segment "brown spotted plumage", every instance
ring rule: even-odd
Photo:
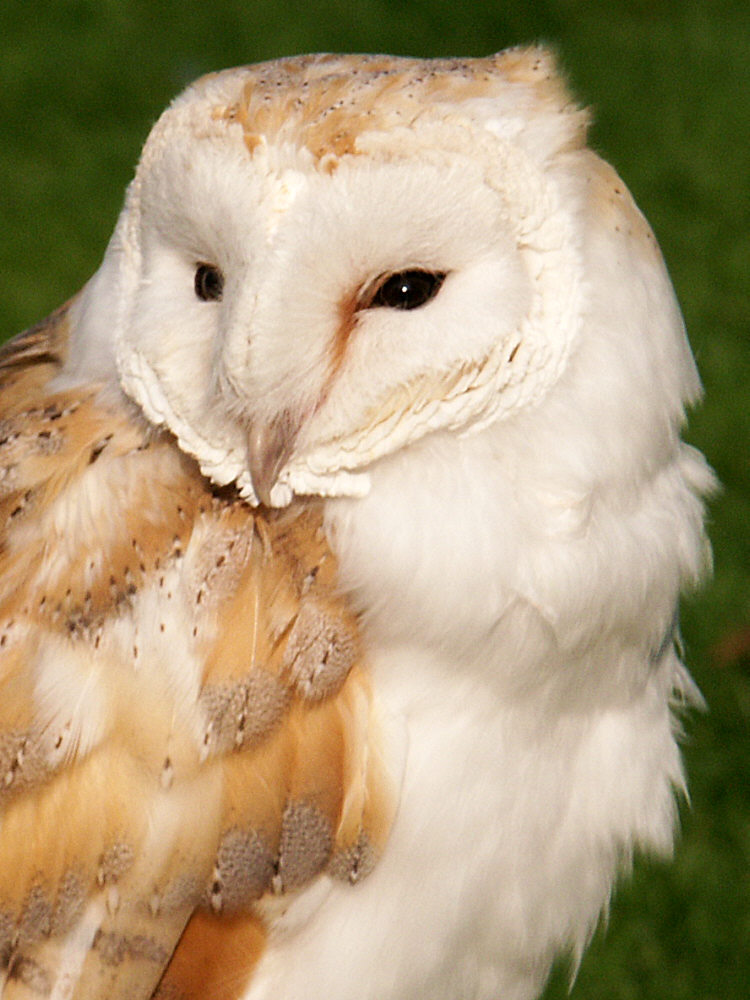
[[[0,948],[4,998],[55,996],[129,998],[156,996],[169,1000],[237,998],[265,944],[264,898],[299,890],[323,871],[356,882],[383,847],[395,804],[384,768],[377,765],[371,691],[362,660],[357,620],[336,591],[336,566],[322,532],[320,505],[295,506],[279,512],[256,512],[230,490],[215,490],[168,435],[151,430],[121,397],[110,398],[97,384],[57,391],[54,384],[67,345],[65,310],[5,347],[0,357],[0,549],[3,558],[0,579]]]
[[[434,105],[442,102],[451,105],[502,93],[509,83],[523,83],[534,89],[539,102],[554,107],[567,105],[566,111],[579,122],[574,141],[582,144],[587,116],[569,100],[548,51],[512,49],[484,59],[437,59],[430,62],[374,55],[357,57],[319,55],[280,60],[245,69],[247,80],[238,101],[214,110],[215,118],[241,123],[248,152],[253,153],[271,136],[279,143],[290,141],[309,150],[321,169],[334,171],[341,158],[361,152],[357,142],[364,133],[412,127],[417,120],[429,114]]]

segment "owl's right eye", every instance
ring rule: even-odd
[[[206,263],[199,263],[196,268],[194,282],[196,296],[203,301],[217,301],[222,298],[224,283],[224,277],[222,271],[216,266]]]
[[[445,272],[435,272],[417,269],[411,269],[384,276],[372,295],[367,308],[383,306],[395,309],[409,311],[420,308],[437,295],[446,276]]]

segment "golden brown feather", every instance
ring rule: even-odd
[[[167,434],[156,432],[93,384],[58,392],[49,384],[65,358],[68,320],[65,308],[0,352],[0,719],[0,954],[3,998],[40,997],[67,983],[65,995],[76,999],[148,997],[227,1000],[238,996],[263,950],[267,927],[263,896],[299,890],[324,871],[353,882],[365,874],[382,847],[396,807],[390,775],[380,757],[377,722],[355,617],[336,591],[336,563],[326,544],[319,504],[297,504],[284,511],[254,511],[229,490],[216,491]]]

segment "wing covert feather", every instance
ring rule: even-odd
[[[53,380],[65,358],[68,316],[65,308],[0,352],[0,997],[23,998],[229,1000],[239,996],[264,948],[269,919],[263,897],[298,891],[324,872],[353,882],[365,874],[384,845],[396,804],[394,778],[386,764],[356,618],[336,590],[336,563],[327,546],[318,503],[298,503],[283,511],[254,511],[229,490],[214,490],[169,436],[145,424],[128,402],[94,384],[56,392]]]

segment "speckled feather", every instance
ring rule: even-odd
[[[357,622],[336,592],[335,562],[327,548],[316,504],[265,515],[211,487],[166,433],[155,433],[121,401],[110,403],[97,385],[58,393],[50,386],[65,348],[65,311],[6,347],[0,356],[2,497],[0,604],[0,953],[5,969],[2,997],[149,997],[164,974],[159,997],[204,997],[208,984],[184,969],[210,950],[217,980],[211,996],[236,996],[263,947],[267,923],[257,904],[269,893],[283,898],[325,870],[354,881],[383,847],[395,804],[387,773],[367,765],[371,692],[363,669]]]
[[[252,153],[271,138],[279,147],[289,143],[308,149],[320,169],[334,171],[341,157],[359,153],[358,140],[367,132],[381,132],[413,126],[417,119],[425,118],[436,105],[457,106],[476,98],[486,99],[501,95],[509,83],[525,83],[534,88],[539,103],[558,110],[565,108],[571,119],[571,144],[582,143],[588,115],[569,100],[550,53],[544,50],[512,49],[484,59],[437,59],[430,61],[382,56],[360,56],[322,55],[285,59],[246,68],[246,79],[239,101],[215,108],[214,116],[242,124],[247,148]]]

